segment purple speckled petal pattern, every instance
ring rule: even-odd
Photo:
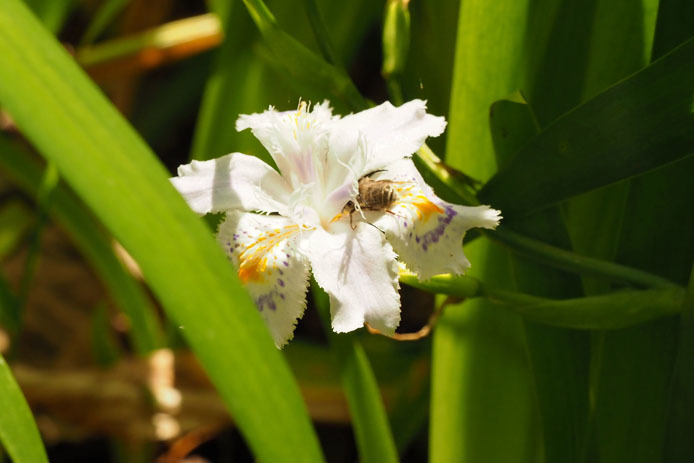
[[[306,260],[296,250],[296,242],[299,235],[299,227],[286,218],[279,216],[269,216],[231,211],[219,228],[217,238],[231,260],[239,271],[239,276],[255,302],[259,311],[267,323],[277,347],[282,347],[292,338],[295,325],[302,315],[306,306],[306,291],[308,286],[309,266]]]
[[[436,196],[431,188],[424,183],[411,160],[402,160],[391,168],[379,174],[378,178],[396,181],[399,198],[396,204],[386,213],[367,215],[367,220],[386,232],[387,238],[402,262],[422,279],[427,279],[435,275],[444,273],[463,274],[471,265],[463,253],[462,240],[467,230],[474,227],[495,228],[501,218],[499,212],[486,206],[468,207],[447,203]]]

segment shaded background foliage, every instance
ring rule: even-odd
[[[589,461],[612,462],[689,461],[694,450],[688,435],[693,419],[694,292],[689,280],[694,258],[694,182],[694,5],[686,0],[485,0],[391,2],[401,9],[387,9],[383,2],[106,0],[24,1],[74,58],[67,57],[16,0],[0,13],[0,187],[0,328],[13,374],[2,364],[0,387],[0,439],[13,461],[45,461],[21,393],[28,399],[52,461],[181,461],[190,453],[216,461],[314,461],[357,461]],[[469,279],[435,280],[421,290],[403,286],[403,332],[415,331],[441,310],[432,336],[413,343],[397,342],[363,332],[337,336],[323,330],[324,294],[315,289],[295,340],[280,354],[274,351],[252,306],[204,230],[167,185],[161,163],[172,173],[180,163],[240,151],[271,160],[252,134],[233,130],[237,114],[295,107],[299,99],[330,102],[342,115],[388,99],[427,99],[430,111],[450,121],[445,137],[430,141],[430,148],[458,172],[442,166],[424,149],[417,162],[442,197],[461,202],[481,201],[502,209],[506,218],[499,232],[467,237],[466,253],[473,264]],[[403,15],[409,38],[402,70],[383,77],[381,35],[385,12]],[[80,64],[139,135],[88,84],[74,64]],[[172,390],[184,396],[180,406],[165,399]],[[141,266],[132,265],[115,238]],[[241,432],[231,427],[225,404]],[[179,427],[167,436],[167,424]]]

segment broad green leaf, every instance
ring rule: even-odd
[[[543,1],[530,1],[528,14],[532,36],[537,37],[527,52],[529,62],[527,83],[519,88],[524,90],[539,122],[543,126],[579,103],[587,67],[589,50],[587,46],[592,38],[594,17],[599,0],[583,0]]]
[[[485,299],[475,299],[447,307],[434,332],[432,370],[432,391],[430,425],[430,461],[455,463],[486,461],[517,463],[536,460],[539,448],[536,407],[531,376],[525,350],[523,328],[519,316],[498,309]],[[527,36],[529,1],[503,2],[490,2],[483,0],[466,0],[460,3],[447,139],[446,160],[450,165],[479,180],[487,180],[496,170],[488,119],[490,105],[520,87],[524,76],[523,43]],[[463,246],[472,266],[468,274],[490,285],[507,288],[512,287],[507,251],[482,239]],[[504,445],[499,445],[499,436],[504,436]]]
[[[670,396],[664,454],[666,462],[686,461],[694,452],[694,442],[691,438],[690,432],[694,427],[694,368],[692,368],[692,362],[694,358],[694,268],[693,266],[687,293],[683,305],[682,314],[680,318],[680,333],[671,395]]]
[[[312,292],[334,355],[337,361],[344,390],[352,419],[352,424],[359,453],[360,461],[377,463],[398,462],[398,456],[377,382],[368,359],[355,334],[337,334],[332,332],[328,295],[314,282],[312,282]]]
[[[530,92],[531,99],[543,127],[577,104],[593,96],[627,75],[636,71],[646,63],[647,48],[644,39],[643,3],[629,0],[596,0],[585,2],[563,2],[555,19],[549,46],[543,55]],[[571,200],[563,209],[571,237],[571,243],[580,253],[612,260],[616,252],[627,189],[622,185],[615,185]],[[567,439],[573,435],[582,448],[567,452],[570,445],[545,440],[548,461],[585,460],[588,456],[590,445],[586,439],[594,434],[588,425],[588,337],[583,337],[582,373],[576,378],[559,374],[557,378],[565,377],[567,393],[566,404],[562,406],[561,393],[555,395],[555,404],[540,395],[539,404],[555,419],[545,427],[545,434],[562,436],[562,430],[577,424],[578,429],[570,430]],[[584,287],[593,294],[610,290],[610,281],[584,279]],[[555,225],[555,230],[546,230],[543,240],[551,242],[566,236],[563,225]],[[547,208],[527,218],[523,221],[532,228],[553,209]],[[562,338],[551,344],[570,359],[579,349],[562,349]],[[560,355],[548,354],[552,346],[534,351],[550,363]],[[567,366],[570,362],[560,361],[553,365],[557,371],[572,372]],[[589,315],[592,305],[591,301],[584,301],[586,306],[580,312]],[[622,306],[622,317],[628,320],[630,307]],[[526,270],[515,273],[526,279],[534,274]],[[549,368],[546,381],[550,386],[555,385]],[[558,285],[548,282],[549,291],[556,290]],[[567,248],[571,245],[565,237],[561,246]],[[529,342],[531,354],[533,342],[530,336]],[[566,416],[566,424],[562,423],[562,415]],[[575,397],[579,397],[583,400],[579,404]]]
[[[519,152],[509,164],[485,185],[479,194],[479,198],[500,208],[508,215],[526,214],[571,196],[638,175],[694,153],[694,116],[691,101],[694,84],[694,38],[648,67],[604,92],[558,119]]]
[[[535,461],[539,450],[539,433],[532,382],[526,355],[520,317],[484,299],[470,299],[461,304],[447,306],[434,331],[432,370],[432,390],[430,422],[430,461],[454,463],[484,461],[513,462]],[[466,247],[466,254],[476,268],[474,275],[496,284],[510,284],[507,253],[499,247],[490,245],[482,240],[477,240]],[[499,435],[505,436],[503,446],[499,445]]]
[[[660,0],[659,4],[657,17],[656,32],[653,44],[653,59],[658,58],[666,54],[678,45],[694,36],[694,3],[688,0]]]
[[[597,381],[595,410],[599,455],[601,461],[633,463],[639,462],[662,461],[665,436],[678,434],[679,430],[667,427],[668,403],[672,401],[671,384],[677,349],[678,326],[677,318],[619,332],[606,334],[602,343],[600,367],[596,372]],[[694,216],[687,214],[680,215],[677,211],[689,209],[694,190],[690,177],[694,167],[694,158],[689,158],[634,179],[630,183],[616,257],[619,262],[663,276],[682,285],[686,284],[694,257]],[[654,59],[675,47],[694,31],[694,16],[686,13],[691,10],[691,3],[662,0],[659,5],[658,20],[654,42]],[[692,90],[687,98],[691,102]]]
[[[583,101],[603,91],[611,85],[645,66],[648,61],[655,25],[654,14],[657,9],[657,0],[646,0],[639,2],[628,0],[599,0],[596,5],[595,17],[592,23],[592,38],[586,46],[587,54],[585,78],[581,85]],[[562,206],[574,249],[582,254],[613,261],[617,250],[624,208],[628,191],[628,180],[573,198]],[[598,294],[610,291],[610,282],[584,277],[583,282],[586,294]],[[613,44],[608,48],[605,43]],[[560,76],[548,76],[553,79]]]
[[[597,444],[597,458],[601,461],[620,463],[645,463],[661,461],[666,421],[668,390],[676,347],[677,319],[673,318],[605,334],[596,370],[595,407],[595,425]]]
[[[12,458],[14,463],[48,463],[48,459],[39,433],[33,418],[31,411],[4,358],[0,355],[0,411],[0,441],[6,452]]]
[[[168,174],[139,138],[60,46],[17,0],[9,0],[0,12],[0,73],[7,78],[0,83],[0,102],[13,117],[20,129],[44,155],[55,163],[61,174],[139,264],[147,281],[169,315],[179,324],[257,458],[264,461],[322,461],[321,451],[296,385],[283,358],[273,345],[264,323],[231,267],[203,222],[196,217],[168,181]]]
[[[648,63],[655,24],[654,15],[658,1],[607,0],[598,2],[589,45],[581,100],[584,101],[598,94],[620,80],[637,71]],[[624,212],[629,190],[630,181],[626,180],[572,198],[563,205],[564,216],[570,231],[573,248],[583,254],[613,261],[618,250]],[[610,337],[610,333],[599,332],[592,335],[591,370],[591,397],[595,398],[599,382],[599,374],[605,338]],[[601,449],[610,438],[605,429],[597,429],[592,413],[589,430],[591,438],[588,460],[597,459]],[[583,277],[583,287],[587,295],[596,295],[611,292],[613,282]],[[639,390],[640,386],[624,381],[622,394],[627,395]],[[602,398],[599,403],[609,407],[609,398]],[[654,433],[658,432],[658,424],[654,422]],[[629,425],[625,423],[615,425],[623,428]]]
[[[662,457],[663,445],[666,434],[674,431],[666,429],[667,411],[674,363],[677,347],[678,319],[672,319],[606,335],[604,341],[596,400],[596,425],[600,447],[600,456],[604,461],[625,462],[642,462],[659,461]],[[687,209],[694,192],[690,174],[694,169],[694,157],[633,180],[630,188],[617,258],[620,262],[657,273],[681,284],[686,283],[694,256],[694,244],[691,239],[694,234],[694,217],[690,214],[678,215],[676,211]]]
[[[144,291],[133,279],[114,254],[112,240],[103,230],[101,225],[85,208],[84,204],[68,189],[60,183],[53,194],[53,198],[49,212],[71,237],[76,245],[98,273],[108,287],[115,301],[127,316],[131,326],[131,334],[135,351],[142,356],[163,345],[162,333],[155,317],[155,310]],[[36,197],[42,173],[42,167],[32,160],[28,153],[17,144],[11,142],[5,137],[0,137],[0,167],[22,189],[30,195]]]
[[[544,455],[548,461],[581,462],[586,457],[586,436],[588,417],[588,379],[589,339],[587,334],[533,323],[527,316],[524,325],[529,355],[533,373],[543,434]],[[516,95],[516,101],[503,100],[493,104],[490,111],[490,130],[492,134],[497,162],[501,165],[540,130],[531,107]],[[583,295],[577,276],[543,266],[519,255],[511,255],[511,262],[515,286],[522,291],[545,297],[565,298]],[[549,208],[539,215],[519,220],[505,221],[506,225],[537,239],[542,239],[556,246],[569,247],[569,237],[558,208]]]
[[[497,101],[492,104],[489,111],[490,129],[493,145],[497,157],[497,161],[502,166],[512,158],[512,154],[525,144],[539,131],[539,124],[521,92],[515,92],[508,98]]]

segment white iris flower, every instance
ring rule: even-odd
[[[440,273],[463,273],[470,265],[462,250],[463,235],[472,227],[495,228],[500,220],[499,212],[486,206],[468,207],[451,204],[441,200],[423,180],[410,158],[429,136],[438,136],[445,130],[445,118],[427,114],[424,100],[413,100],[399,107],[387,103],[346,117],[334,116],[327,101],[312,108],[301,102],[297,111],[278,112],[271,107],[261,114],[241,115],[236,124],[237,131],[250,128],[274,159],[279,172],[255,157],[234,153],[209,161],[197,161],[181,166],[172,181],[196,213],[226,212],[226,217],[216,233],[219,242],[238,269],[238,275],[254,299],[278,347],[282,347],[292,338],[296,323],[304,312],[310,270],[320,286],[329,294],[333,331],[348,332],[368,324],[386,334],[393,334],[400,321],[400,304],[397,260],[401,261],[423,280]]]

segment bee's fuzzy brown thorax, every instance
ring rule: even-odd
[[[362,209],[378,211],[384,211],[390,208],[398,199],[398,194],[391,180],[373,180],[367,176],[359,180],[357,202]]]
[[[398,192],[394,185],[395,182],[388,180],[374,180],[367,176],[361,178],[358,183],[358,194],[356,198],[356,206],[353,201],[349,201],[343,209],[343,213],[348,213],[350,217],[350,224],[354,229],[355,227],[352,223],[352,214],[357,210],[377,211],[389,213],[389,209],[396,203],[399,198]]]

